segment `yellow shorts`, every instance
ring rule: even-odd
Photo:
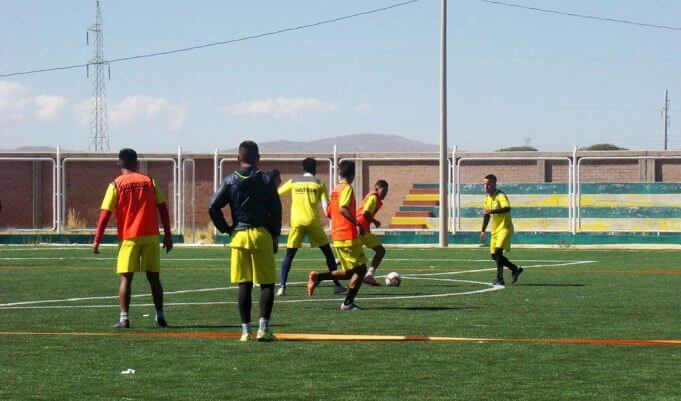
[[[290,229],[286,246],[288,248],[301,248],[304,240],[304,236],[307,236],[311,247],[320,247],[329,244],[328,238],[324,230],[319,222],[318,222],[305,226],[291,227]]]
[[[349,271],[368,262],[363,250],[362,244],[358,239],[351,241],[343,241],[345,246],[333,243],[340,261],[341,267],[344,271]]]
[[[372,249],[378,246],[383,245],[373,233],[367,233],[359,236],[359,239],[362,244],[368,248]]]
[[[159,272],[160,268],[160,247],[158,235],[150,235],[127,240],[124,240],[119,243],[119,249],[117,259],[117,274],[130,273],[146,271]]]
[[[494,254],[495,250],[500,248],[507,252],[511,252],[511,239],[514,232],[505,230],[499,232],[495,234],[492,234],[490,244],[490,253]]]
[[[241,230],[233,233],[231,243],[231,283],[237,283],[252,282],[258,284],[274,284],[276,280],[276,271],[273,247],[273,240],[270,233],[264,228],[260,227]]]

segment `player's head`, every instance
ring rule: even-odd
[[[355,175],[355,162],[348,160],[344,160],[339,163],[338,169],[338,173],[341,178],[345,179],[348,183],[352,183],[354,179]]]
[[[280,186],[282,181],[281,178],[281,172],[277,169],[273,169],[270,174],[271,176],[272,181],[276,187],[279,187]]]
[[[302,161],[302,167],[304,172],[307,173],[314,175],[316,174],[317,161],[313,158],[310,157],[306,158]]]
[[[484,188],[486,194],[492,194],[496,192],[497,178],[495,175],[491,174],[484,176],[484,180],[483,184]]]
[[[388,190],[389,185],[388,185],[387,181],[383,180],[379,180],[374,184],[374,188],[377,192],[378,196],[382,201],[387,196]]]
[[[138,160],[137,153],[135,150],[128,148],[124,148],[119,151],[118,160],[118,164],[119,168],[134,171],[138,170]]]
[[[252,166],[256,164],[260,158],[258,145],[255,142],[247,140],[242,142],[239,146],[238,153],[238,159],[241,164]]]

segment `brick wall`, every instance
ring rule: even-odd
[[[19,227],[50,226],[52,222],[52,163],[42,162],[35,164],[29,161],[0,161],[0,197],[3,207],[0,217],[0,228]],[[387,224],[415,182],[438,183],[438,163],[433,160],[392,161],[364,160],[358,166],[356,188],[358,197],[369,192],[373,183],[380,178],[390,182],[390,192],[378,219]],[[106,187],[119,173],[114,162],[68,161],[65,170],[65,207],[78,211],[79,216],[92,228],[96,223],[100,203]],[[460,173],[461,183],[480,183],[485,174],[497,174],[501,183],[544,182],[567,182],[568,167],[565,162],[552,160],[538,161],[499,160],[462,162]],[[582,182],[637,182],[644,181],[681,182],[681,160],[638,161],[634,160],[583,160],[581,170]],[[211,154],[187,155],[195,160],[194,210],[190,207],[191,184],[187,176],[185,181],[187,190],[185,211],[188,224],[194,218],[197,228],[205,228],[209,223],[207,209],[213,190],[213,158]],[[171,163],[159,162],[148,162],[141,169],[152,176],[166,193],[171,213],[174,205]],[[279,158],[295,158],[295,161],[274,161],[264,160],[259,164],[262,170],[280,169],[284,180],[300,175],[302,155],[280,155]],[[330,180],[327,162],[319,160],[318,177],[329,185]],[[284,227],[289,223],[290,197],[283,197]],[[238,165],[232,161],[222,164],[225,175],[235,169]],[[462,154],[458,157],[498,157],[500,154]],[[404,154],[406,159],[433,155]],[[647,152],[627,152],[627,156],[647,155]],[[362,157],[386,157],[386,154],[362,155]],[[45,155],[13,154],[13,156],[36,157]],[[144,155],[156,157],[173,157],[176,155]],[[545,156],[573,156],[570,154],[550,154]],[[358,155],[346,154],[342,157],[354,157]],[[595,154],[600,157],[611,154]],[[224,211],[229,217],[229,209]]]

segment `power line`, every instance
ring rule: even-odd
[[[477,0],[481,2],[501,6],[510,7],[538,12],[554,14],[585,19],[611,22],[616,23],[626,24],[644,27],[677,31],[681,31],[681,27],[677,27],[673,26],[652,24],[629,20],[620,19],[607,17],[603,17],[583,14],[567,12],[549,9],[540,8],[505,2],[492,0]]]
[[[108,63],[114,63],[177,53],[193,51],[199,49],[246,41],[293,31],[317,27],[323,25],[334,23],[358,17],[381,12],[418,2],[423,0],[410,0],[379,8],[312,23],[282,29],[238,38],[204,44],[183,48],[119,58],[105,61]],[[86,67],[97,63],[90,62],[88,63],[78,64],[30,70],[4,74],[0,74],[0,77],[6,77],[39,73]]]

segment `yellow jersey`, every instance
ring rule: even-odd
[[[510,212],[506,213],[496,214],[491,214],[492,226],[492,233],[493,235],[503,231],[508,231],[513,232],[514,228]],[[503,208],[510,207],[510,203],[505,193],[501,191],[497,190],[494,195],[486,195],[483,201],[483,209],[496,210]]]
[[[278,188],[279,196],[291,193],[291,227],[298,227],[307,226],[315,222],[319,222],[319,215],[320,203],[323,203],[324,209],[328,203],[328,198],[327,189],[325,185],[322,181],[311,174],[306,173],[302,176],[289,180]]]

